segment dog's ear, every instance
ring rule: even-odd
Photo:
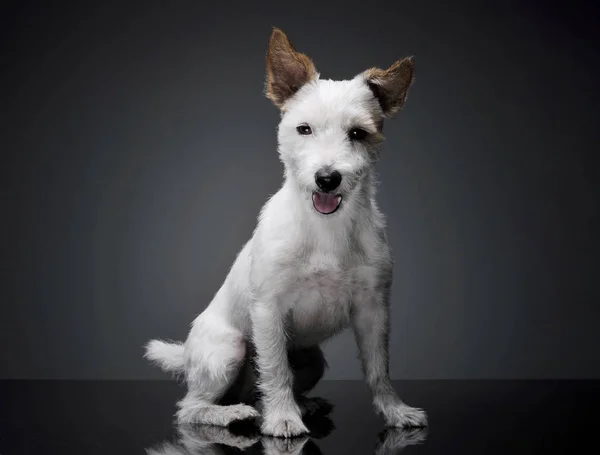
[[[372,68],[362,73],[362,76],[378,101],[385,117],[391,117],[401,109],[405,102],[409,88],[414,79],[414,61],[413,57],[407,57],[397,61],[387,69]]]
[[[266,73],[266,95],[277,107],[282,108],[286,100],[296,93],[298,89],[311,80],[316,79],[318,75],[314,65],[309,57],[296,51],[294,47],[286,35],[282,30],[275,27],[272,31],[270,38],[266,61],[267,70]]]

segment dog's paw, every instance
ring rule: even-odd
[[[291,413],[278,413],[274,415],[266,417],[261,427],[261,432],[265,435],[277,437],[283,437],[288,438],[300,436],[309,433],[308,429],[304,424],[299,414],[295,414],[290,412]]]
[[[325,415],[329,414],[333,409],[333,405],[325,399],[318,397],[310,397],[300,396],[297,400],[299,406],[303,417],[317,415],[315,414]]]
[[[182,406],[176,415],[178,425],[192,424],[203,424],[221,426],[227,426],[236,421],[254,420],[260,416],[257,410],[251,406],[240,404],[226,406],[208,406],[205,408],[195,408]]]
[[[416,427],[426,427],[428,424],[427,415],[425,411],[419,408],[414,408],[403,404],[398,406],[390,407],[383,412],[386,426],[399,428]]]
[[[227,411],[229,423],[246,420],[253,420],[259,417],[260,415],[259,413],[254,407],[242,404],[237,404],[235,405],[227,406]]]

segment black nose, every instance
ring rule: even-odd
[[[330,192],[336,189],[340,185],[342,178],[341,174],[337,171],[327,172],[329,171],[318,171],[315,176],[315,181],[320,189],[326,192]]]

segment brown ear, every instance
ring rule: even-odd
[[[391,117],[401,109],[405,102],[409,88],[413,80],[414,66],[414,62],[413,57],[407,57],[397,61],[385,70],[377,68],[371,68],[363,73],[366,82],[380,104],[385,117]]]
[[[267,66],[266,93],[267,97],[277,106],[281,108],[287,99],[289,99],[298,89],[311,80],[319,77],[311,60],[305,55],[297,52],[283,31],[277,28],[273,28],[269,43],[268,53],[266,59]]]

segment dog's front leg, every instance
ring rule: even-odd
[[[420,409],[411,407],[402,402],[393,388],[389,376],[389,360],[388,356],[389,340],[389,284],[375,292],[371,293],[355,302],[352,323],[366,381],[373,396],[373,401],[376,411],[383,416],[387,426],[396,427],[418,427],[427,425],[426,413]]]
[[[260,301],[255,303],[251,311],[253,331],[253,338],[256,350],[256,361],[259,373],[259,387],[262,395],[263,413],[263,420],[261,430],[263,434],[279,437],[292,437],[307,433],[308,430],[302,421],[301,411],[295,400],[293,390],[293,373],[288,358],[284,315],[279,305],[274,301]]]

